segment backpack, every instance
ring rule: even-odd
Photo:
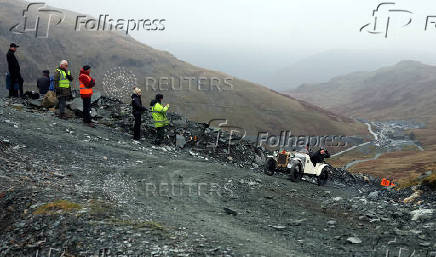
[[[42,106],[46,108],[48,108],[55,107],[58,103],[58,99],[57,101],[56,94],[52,91],[48,91],[43,98],[42,102]]]
[[[37,93],[33,91],[26,91],[24,95],[24,96],[26,99],[30,99],[35,100],[40,98],[40,94]]]
[[[54,82],[54,76],[50,76],[50,82],[49,91],[55,91]]]

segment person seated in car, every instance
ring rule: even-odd
[[[330,158],[330,155],[327,149],[322,148],[317,151],[311,154],[310,153],[310,158],[314,166],[315,167],[317,163],[323,163],[325,158]]]

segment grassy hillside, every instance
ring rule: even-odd
[[[22,72],[29,88],[33,86],[42,69],[54,70],[61,59],[70,60],[72,70],[75,75],[83,64],[90,64],[93,68],[93,73],[97,80],[97,88],[102,89],[102,82],[105,74],[115,68],[120,67],[134,74],[137,80],[137,85],[145,90],[143,97],[143,102],[148,103],[158,91],[154,91],[151,87],[146,87],[146,77],[169,77],[178,78],[182,77],[209,78],[218,78],[220,89],[226,89],[223,81],[231,76],[215,71],[206,70],[189,64],[176,58],[168,52],[160,51],[143,44],[120,32],[73,32],[76,14],[65,10],[67,17],[60,25],[52,28],[48,39],[35,38],[34,34],[28,33],[21,35],[12,34],[9,30],[11,26],[21,21],[21,13],[26,4],[22,1],[8,0],[2,0],[0,12],[2,18],[0,24],[0,42],[2,55],[6,52],[10,41],[17,41],[21,46],[17,54],[22,66]],[[208,90],[209,84],[200,89],[194,86],[188,91],[188,80],[182,83],[183,90],[164,90],[165,102],[170,103],[173,111],[177,111],[197,121],[207,122],[212,119],[227,119],[229,124],[245,128],[252,135],[256,135],[258,131],[270,131],[275,132],[291,129],[294,133],[310,135],[340,134],[348,135],[365,133],[365,127],[348,120],[343,120],[314,107],[286,97],[257,84],[235,78],[231,78],[232,90]],[[5,58],[0,58],[0,70],[7,71]],[[125,85],[119,84],[129,91],[132,85]],[[147,33],[166,33],[164,32],[143,32]],[[129,92],[122,94],[128,96]]]

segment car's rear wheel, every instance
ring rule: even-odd
[[[296,182],[300,181],[302,177],[302,173],[301,166],[297,164],[290,168],[289,177],[289,178],[292,182]]]
[[[276,165],[276,161],[272,158],[268,158],[265,164],[264,173],[269,176],[271,176],[275,173]]]
[[[330,169],[328,166],[326,168],[325,166],[321,172],[321,173],[318,177],[318,185],[320,186],[324,186],[327,182]]]

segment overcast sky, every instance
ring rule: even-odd
[[[382,19],[390,14],[391,18],[389,38],[358,31],[362,26],[373,21],[372,12],[381,1],[369,0],[278,0],[271,1],[263,0],[125,0],[46,0],[45,2],[53,6],[92,15],[109,14],[111,18],[117,19],[121,18],[128,19],[161,18],[166,19],[166,30],[155,32],[140,31],[131,34],[138,40],[155,48],[167,50],[180,58],[195,64],[218,69],[222,68],[223,60],[218,60],[223,56],[229,56],[228,67],[232,67],[232,63],[245,58],[250,62],[247,67],[259,65],[257,61],[265,62],[264,68],[271,70],[288,65],[300,59],[313,54],[333,49],[356,49],[393,50],[398,52],[415,50],[435,52],[436,30],[434,23],[428,31],[424,31],[427,15],[436,15],[436,2],[432,0],[397,0],[395,6],[388,8],[412,11],[413,14],[401,12],[383,12]],[[410,18],[414,19],[409,26],[402,27]],[[379,27],[385,26],[385,23],[379,23]],[[259,56],[258,60],[253,56]],[[229,72],[230,68],[224,71]],[[214,64],[215,56],[217,60]]]

